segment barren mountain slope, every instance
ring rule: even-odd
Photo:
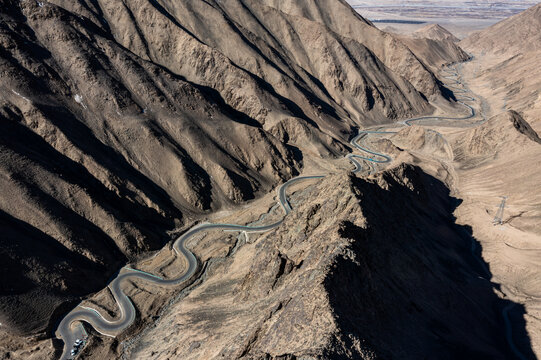
[[[459,39],[446,29],[438,24],[430,24],[416,31],[412,34],[414,37],[421,38],[425,38],[435,40],[449,40],[458,43]]]
[[[461,223],[467,222],[473,226],[474,234],[483,245],[483,256],[490,264],[494,277],[494,281],[500,284],[503,292],[509,299],[524,305],[526,314],[524,318],[527,336],[537,357],[541,356],[541,313],[539,300],[541,296],[541,259],[540,255],[541,233],[541,192],[539,186],[541,179],[541,140],[538,135],[518,113],[510,111],[493,117],[486,124],[466,134],[458,134],[454,137],[455,159],[458,163],[458,185],[464,202],[457,212],[457,217]],[[506,199],[502,220],[503,226],[494,226],[492,222],[504,195]],[[522,344],[522,339],[517,335],[516,344]]]
[[[342,174],[329,177],[293,196],[295,209],[280,227],[266,234],[250,236],[250,241],[231,256],[210,268],[205,282],[169,310],[132,348],[128,356],[135,358],[165,359],[175,357],[190,359],[313,359],[436,358],[440,359],[477,358],[503,359],[508,357],[499,311],[509,302],[499,300],[488,281],[481,278],[488,276],[470,251],[472,246],[468,228],[455,225],[452,213],[458,203],[441,182],[410,165],[401,165],[368,179]]]
[[[409,81],[427,97],[436,97],[441,96],[441,89],[438,81],[433,74],[411,51],[407,46],[394,36],[378,29],[352,9],[345,0],[323,0],[319,1],[301,0],[289,0],[285,1],[277,0],[263,0],[263,2],[286,13],[307,18],[324,24],[337,33],[345,37],[353,39],[363,44],[369,49],[388,67]],[[328,13],[329,7],[337,10]]]
[[[541,88],[541,66],[539,66],[539,60],[541,56],[541,3],[532,8],[472,35],[460,42],[460,46],[475,55],[475,61],[465,66],[465,74],[469,81],[472,90],[486,98],[491,106],[491,114],[495,115],[506,109],[521,111],[527,120],[536,130],[541,130],[541,97],[539,89]]]
[[[453,41],[449,39],[437,39],[400,36],[397,35],[411,50],[415,55],[425,63],[426,63],[429,68],[436,72],[443,66],[452,63],[462,62],[468,60],[470,57],[464,50]]]
[[[437,73],[439,67],[451,63],[456,63],[468,60],[471,57],[457,44],[458,39],[446,29],[439,25],[435,24],[431,24],[424,27],[415,32],[410,36],[405,36],[401,37],[402,41],[412,50],[415,55],[430,67]]]
[[[541,131],[541,68],[538,61],[541,56],[541,3],[461,41],[459,45],[474,55],[473,61],[463,65],[463,77],[473,92],[482,96],[487,105],[489,121],[468,134],[458,133],[455,138],[455,158],[457,162],[458,187],[463,195],[464,202],[456,214],[460,222],[472,224],[475,235],[483,245],[483,254],[493,269],[495,281],[502,284],[501,288],[505,296],[524,305],[526,310],[525,327],[536,357],[541,356],[541,328],[539,300],[541,296],[539,251],[541,242],[541,194],[539,185],[541,181],[541,141],[538,135]],[[496,216],[502,197],[506,197],[501,226],[495,226],[491,223]]]
[[[468,60],[470,56],[455,43],[458,41],[451,33],[441,26],[433,23],[422,28],[410,35],[394,35],[408,46],[411,51],[433,71],[437,73],[442,66],[452,63],[456,63]]]
[[[372,119],[382,120],[381,111],[370,111],[374,105],[383,105],[389,117],[398,117],[426,109],[426,103],[399,76],[410,76],[411,72],[392,74],[393,68],[383,70],[382,62],[388,65],[383,58],[375,59],[373,49],[363,47],[364,43],[359,38],[344,38],[340,32],[330,31],[328,22],[321,23],[299,16],[292,17],[271,7],[264,6],[258,1],[219,1],[151,2],[140,0],[127,3],[125,7],[118,9],[106,2],[100,9],[111,24],[111,29],[117,41],[143,57],[147,55],[153,60],[190,80],[218,89],[226,99],[232,98],[233,106],[244,113],[243,102],[230,88],[231,84],[222,77],[238,72],[235,67],[244,69],[258,80],[264,80],[277,94],[293,101],[310,118],[319,119],[318,124],[328,129],[328,113],[335,114],[330,108],[337,101],[348,111],[347,115],[361,122]],[[268,129],[284,117],[276,118],[276,112],[258,114]],[[341,9],[341,2],[336,1],[324,10],[330,22]],[[389,79],[376,79],[391,87],[378,86],[379,93],[371,91],[376,80],[371,75],[384,73]],[[417,87],[426,98],[438,91],[436,81],[432,77],[431,92],[427,93],[425,88]],[[351,26],[364,25],[365,21],[357,16],[349,20]],[[163,36],[155,27],[169,29],[169,36]],[[365,31],[369,33],[378,30],[368,25]],[[213,61],[205,61],[206,54],[212,54]],[[392,104],[383,101],[393,94]],[[72,2],[61,3],[66,7],[73,7]],[[137,40],[133,42],[135,28]],[[395,56],[402,57],[397,49]],[[398,87],[400,92],[393,91]]]
[[[169,239],[166,231],[186,224],[201,213],[249,200],[297,173],[309,157],[335,157],[347,152],[346,142],[358,124],[379,122],[431,111],[427,98],[441,99],[438,81],[403,43],[373,27],[339,0],[320,7],[311,2],[282,2],[280,6],[252,1],[135,1],[123,2],[83,0],[71,1],[0,0],[2,9],[0,25],[0,180],[4,194],[0,201],[3,237],[0,252],[2,279],[0,290],[0,331],[31,333],[53,327],[59,314],[67,309],[58,306],[101,288],[120,265],[146,251],[159,248]]]
[[[493,196],[497,203],[498,197],[506,195],[509,199],[506,223],[527,233],[531,233],[541,237],[541,193],[538,189],[539,180],[541,176],[541,138],[517,112],[509,111],[492,118],[485,124],[454,139],[454,152],[455,160],[461,164],[459,168],[464,174],[460,186],[462,192],[478,196]],[[517,208],[513,209],[514,203]],[[525,207],[519,210],[521,206]]]
[[[486,29],[473,34],[461,41],[461,46],[483,53],[496,55],[501,54],[513,55],[521,52],[541,49],[541,33],[538,31],[541,26],[541,4],[538,4],[525,11],[504,20]]]
[[[166,239],[165,231],[179,224],[182,209],[209,209],[214,202],[243,200],[254,196],[255,190],[291,176],[297,166],[293,150],[263,130],[256,121],[231,109],[212,91],[187,82],[173,74],[128,52],[88,22],[51,5],[40,8],[35,2],[23,2],[21,6],[10,4],[12,12],[4,15],[2,26],[2,87],[1,102],[2,188],[4,192],[1,202],[4,227],[9,235],[2,247],[6,276],[2,284],[2,314],[28,330],[43,329],[53,308],[49,302],[36,301],[34,290],[57,301],[97,289],[127,257],[162,245]],[[4,318],[3,326],[10,326],[13,322]]]
[[[442,179],[461,202],[454,213],[457,223],[471,226],[474,238],[480,243],[479,253],[487,263],[492,274],[492,282],[498,284],[498,295],[521,305],[507,308],[507,315],[511,339],[526,359],[533,359],[541,355],[541,328],[539,300],[541,296],[541,263],[540,259],[541,229],[541,193],[538,186],[541,178],[541,138],[518,112],[510,111],[493,117],[478,126],[462,128],[444,127],[434,128],[441,133],[418,126],[404,128],[390,137],[391,143],[407,151],[395,159],[418,164],[427,172]],[[501,225],[493,223],[504,196],[506,196]]]

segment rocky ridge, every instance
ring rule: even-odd
[[[412,359],[427,355],[440,358],[474,357],[507,358],[498,310],[504,303],[495,295],[489,282],[481,278],[489,276],[470,251],[472,238],[467,228],[455,225],[452,213],[457,203],[443,184],[416,167],[403,164],[369,178],[360,178],[343,173],[332,176],[294,196],[296,208],[279,228],[268,233],[254,237],[226,261],[211,269],[206,280],[179,303],[175,304],[162,319],[131,348],[128,356],[161,359],[176,356],[191,359],[205,358],[256,359],[315,359],[320,358],[365,359],[398,357]],[[403,330],[414,326],[415,332]]]

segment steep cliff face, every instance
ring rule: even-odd
[[[375,123],[431,111],[427,98],[440,97],[436,80],[401,42],[376,29],[341,1],[318,4],[313,2],[205,1],[65,1],[1,0],[0,43],[0,180],[4,194],[0,200],[1,221],[4,234],[1,250],[0,318],[5,329],[26,333],[44,330],[59,304],[81,297],[103,286],[119,265],[145,251],[159,248],[169,239],[165,232],[186,222],[186,218],[251,199],[300,171],[307,156],[336,157],[348,151],[346,142],[359,124]]]
[[[471,252],[472,240],[467,228],[455,225],[452,214],[457,202],[442,183],[410,165],[400,166],[368,179],[346,174],[331,176],[293,196],[295,209],[280,227],[266,234],[250,236],[250,241],[230,257],[210,268],[206,280],[166,313],[159,322],[130,349],[129,357],[165,359],[173,356],[194,359],[293,359],[456,358],[507,358],[506,347],[499,321],[499,301],[488,281],[481,279],[489,275]]]

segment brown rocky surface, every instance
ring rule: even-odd
[[[391,140],[393,144],[401,148],[406,148],[410,151],[420,152],[424,154],[430,154],[432,157],[449,160],[453,159],[453,151],[450,145],[442,135],[435,131],[429,130],[417,125],[403,128],[391,137]]]
[[[485,275],[470,251],[472,240],[467,227],[455,225],[452,213],[458,203],[440,181],[409,165],[399,166],[369,178],[360,178],[344,173],[329,177],[303,191],[296,200],[297,207],[277,230],[254,237],[227,260],[212,267],[203,283],[170,309],[155,326],[128,349],[127,357],[161,359],[176,357],[191,359],[238,358],[248,359],[385,358],[417,358],[424,356],[439,358],[476,357],[507,358],[498,310],[503,305],[495,294],[489,282],[481,279]]]
[[[495,282],[501,284],[501,288],[506,297],[525,306],[524,324],[527,335],[516,339],[517,344],[521,344],[524,339],[528,339],[535,354],[526,358],[540,357],[541,351],[541,325],[539,308],[541,268],[541,263],[539,255],[541,240],[541,195],[538,184],[541,177],[541,146],[538,135],[521,115],[513,111],[508,111],[493,117],[488,122],[474,130],[448,137],[453,143],[457,173],[456,184],[464,201],[457,211],[458,222],[471,224],[475,236],[483,246],[483,257],[489,263],[493,273]],[[492,223],[503,196],[507,197],[501,225],[495,227]]]
[[[430,24],[416,31],[409,36],[400,36],[401,40],[411,49],[414,54],[435,72],[440,67],[452,63],[459,63],[467,60],[471,57],[457,44],[458,40],[453,34],[438,24]]]
[[[541,26],[541,5],[537,4],[525,11],[505,19],[492,26],[471,35],[461,42],[464,47],[487,53],[496,54],[506,53],[513,54],[533,50],[537,50],[541,49],[541,35],[538,30]],[[521,36],[521,41],[516,41],[519,40],[518,36]]]
[[[433,73],[421,62],[417,58],[405,44],[395,37],[378,29],[359,15],[343,0],[324,0],[316,2],[307,0],[295,1],[264,0],[263,3],[284,13],[298,17],[303,17],[329,27],[333,31],[347,39],[351,39],[363,45],[376,56],[391,70],[406,79],[428,98],[436,98],[441,95],[441,89]],[[331,8],[335,11],[327,11]]]
[[[510,312],[511,329],[513,340],[526,359],[535,358],[541,354],[541,325],[539,307],[541,266],[539,255],[541,240],[541,193],[537,190],[541,173],[541,145],[539,136],[521,114],[515,111],[506,111],[490,118],[484,123],[464,128],[431,126],[430,130],[419,126],[408,127],[389,137],[393,144],[404,150],[395,159],[422,166],[423,170],[442,180],[454,195],[462,200],[454,213],[457,223],[471,226],[473,236],[481,245],[480,255],[487,263],[492,274],[492,281],[499,285],[498,295],[521,305]],[[493,220],[504,195],[506,199],[501,225],[494,225]]]
[[[541,55],[541,3],[519,14],[504,20],[482,31],[473,34],[460,42],[460,46],[475,56],[474,61],[464,66],[464,74],[472,90],[485,98],[490,104],[491,115],[496,115],[505,110],[514,110],[520,112],[536,131],[541,131],[541,97],[539,91],[541,87],[541,68],[538,63]]]
[[[449,40],[453,42],[457,42],[460,40],[445,28],[438,24],[429,24],[420,29],[416,30],[412,35],[417,38],[425,38],[435,40],[444,41]]]
[[[486,124],[467,135],[457,139],[457,155],[460,162],[460,186],[465,200],[458,213],[459,221],[471,223],[485,250],[484,256],[494,269],[495,280],[502,284],[502,291],[511,299],[524,305],[526,310],[525,327],[537,359],[541,356],[540,268],[541,230],[541,201],[539,188],[541,165],[541,147],[538,136],[541,130],[541,99],[538,92],[541,88],[539,60],[541,53],[540,22],[541,6],[537,5],[524,12],[501,22],[463,40],[460,45],[475,55],[474,60],[464,66],[464,77],[473,91],[481,95],[489,106],[488,113],[492,117]],[[490,225],[504,196],[507,197],[501,226]]]
[[[152,331],[147,332],[127,349],[127,354],[152,358],[165,358],[177,355],[194,358],[230,357],[279,359],[312,358],[390,358],[394,357],[475,358],[512,358],[507,345],[512,341],[524,358],[533,359],[541,354],[541,330],[539,299],[540,194],[538,190],[541,148],[538,135],[539,119],[530,106],[521,106],[520,92],[509,98],[511,111],[501,113],[497,97],[487,88],[482,92],[484,104],[473,107],[490,115],[485,123],[445,121],[450,127],[437,127],[438,121],[427,122],[433,130],[416,126],[405,128],[387,139],[370,139],[369,147],[393,155],[395,165],[403,161],[420,165],[429,176],[416,170],[417,178],[404,166],[359,182],[376,182],[379,186],[368,191],[360,191],[364,196],[352,195],[342,189],[365,188],[352,185],[355,181],[336,180],[343,192],[325,181],[307,191],[310,195],[286,221],[290,229],[263,235],[254,242],[272,242],[276,255],[273,259],[246,244],[225,275],[215,275],[215,284],[203,284],[169,312]],[[452,343],[456,352],[438,345],[437,335],[430,338],[431,347],[423,347],[423,315],[400,325],[394,324],[408,311],[398,310],[398,316],[385,316],[409,301],[418,304],[424,293],[422,285],[415,287],[416,293],[401,292],[400,300],[387,302],[402,277],[414,272],[410,279],[418,279],[420,274],[433,273],[431,251],[413,244],[426,236],[432,245],[444,242],[446,256],[452,254],[454,241],[462,241],[468,249],[455,256],[462,261],[472,260],[479,284],[467,289],[448,288],[446,280],[440,280],[438,290],[449,289],[454,295],[445,294],[442,298],[466,297],[467,306],[452,306],[459,314],[448,310],[436,318],[445,320],[445,339],[456,339],[453,333],[468,334],[469,343]],[[356,227],[369,228],[354,235],[345,256],[355,262],[361,254],[366,255],[364,266],[369,269],[371,259],[385,258],[378,270],[359,273],[353,265],[345,271],[316,272],[324,279],[332,279],[330,288],[309,282],[309,291],[304,287],[302,271],[315,256],[301,246],[303,263],[299,266],[298,238],[291,235],[291,229],[298,229],[302,240],[318,243],[322,238],[329,246],[324,253],[333,255],[332,246],[340,247],[345,237],[340,231],[340,221],[349,217]],[[287,257],[279,279],[265,267],[257,266],[257,291],[242,287],[258,254],[266,259],[263,264],[278,264],[284,253]],[[386,256],[387,244],[394,251],[401,251],[400,260],[414,258],[413,263],[420,266],[427,260],[432,266],[429,272],[416,266],[398,266],[403,272],[394,273],[395,258]],[[345,206],[332,216],[333,224],[325,221],[332,205],[348,197],[358,200],[360,214]],[[477,62],[477,56],[472,63],[464,66],[461,80],[476,90],[480,87],[470,70],[472,65],[480,72],[486,63]],[[492,222],[502,196],[508,196],[502,225],[494,226]],[[431,180],[429,200],[422,196],[419,178]],[[535,74],[532,54],[527,62],[517,57],[517,69],[526,66]],[[290,300],[287,296],[275,298],[281,286],[303,300]],[[402,202],[404,188],[412,189],[416,195],[414,200]],[[449,222],[436,220],[443,203],[451,204],[444,213]],[[453,271],[452,286],[469,282],[456,278],[464,271]],[[494,288],[478,278],[489,271]],[[385,194],[380,191],[389,191],[393,203],[385,208]],[[379,289],[386,294],[373,303],[369,301]],[[523,79],[530,81],[531,89],[539,88],[534,79],[528,79],[524,70]],[[404,239],[409,246],[401,249],[394,239]],[[415,340],[406,332],[392,332],[412,327]],[[320,192],[325,194],[325,200],[311,202]],[[460,325],[463,314],[468,314],[468,326]],[[423,260],[416,260],[415,250],[421,251]],[[420,216],[412,206],[420,206],[424,213]],[[399,228],[397,237],[385,231]],[[171,342],[164,346],[160,339],[165,336]],[[441,329],[438,324],[429,330],[438,333]],[[388,179],[389,174],[398,181],[398,186]],[[454,202],[447,191],[461,200]],[[422,229],[419,236],[410,227]],[[366,244],[356,253],[356,244]],[[477,315],[485,318],[475,325]],[[400,341],[415,345],[413,350]],[[512,72],[505,81],[514,81]],[[438,306],[428,305],[430,309],[437,311]],[[353,288],[359,282],[366,287]],[[296,317],[297,313],[314,315]],[[239,298],[244,293],[251,294],[246,298]],[[430,225],[417,224],[428,220]],[[375,323],[369,323],[371,313]]]
[[[137,308],[137,323],[116,339],[93,334],[82,358],[242,358],[246,359],[395,358],[512,358],[506,334],[511,329],[514,343],[528,359],[541,354],[539,259],[541,200],[538,190],[541,142],[536,59],[539,45],[520,50],[516,45],[527,40],[538,44],[539,6],[460,43],[477,57],[462,68],[462,80],[483,97],[491,119],[485,123],[465,122],[453,127],[406,127],[389,136],[370,136],[365,145],[394,157],[388,170],[360,178],[346,172],[353,167],[346,159],[336,160],[350,150],[348,141],[357,128],[428,113],[464,115],[434,74],[444,64],[469,58],[443,28],[432,27],[418,33],[414,39],[381,32],[341,0],[230,0],[188,1],[0,0],[0,127],[0,221],[4,235],[0,241],[0,359],[38,359],[58,357],[61,344],[49,338],[61,315],[81,300],[111,318],[120,316],[106,283],[124,263],[168,278],[182,272],[186,264],[173,256],[168,241],[198,221],[266,224],[283,216],[270,190],[296,174],[335,174],[315,184],[291,187],[293,211],[279,228],[264,234],[209,233],[189,241],[203,268],[187,290],[161,288],[137,280],[126,284],[126,292]],[[502,226],[491,223],[502,196],[509,196]],[[509,328],[501,314],[513,304]],[[500,37],[488,47],[479,43]]]

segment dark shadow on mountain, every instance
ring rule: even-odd
[[[225,168],[227,175],[230,179],[236,188],[240,190],[242,195],[242,201],[250,200],[255,198],[255,188],[249,180],[235,172]]]
[[[175,154],[182,163],[185,168],[186,174],[197,182],[199,187],[197,190],[203,211],[210,209],[212,200],[212,188],[210,176],[197,162],[195,162],[188,152],[176,141],[170,133],[163,129],[161,125],[156,121],[151,121],[147,123],[148,128],[152,131],[153,135],[168,145],[168,146]]]
[[[262,128],[262,125],[256,120],[252,118],[246,114],[239,111],[227,104],[221,95],[218,91],[208,86],[197,84],[190,82],[190,84],[196,88],[204,94],[209,103],[217,105],[222,113],[228,116],[232,120],[242,124],[258,128]],[[177,75],[176,77],[183,81],[188,82],[185,78]],[[167,69],[164,70],[168,71]]]
[[[293,79],[282,70],[283,69],[261,51],[261,49],[255,45],[233,24],[231,24],[231,30],[237,33],[247,46],[248,46],[278,72],[284,76],[290,78],[295,87],[311,102],[318,105],[323,112],[337,119],[338,116],[334,108],[316,96],[310,91],[297,83],[297,79]],[[259,76],[240,67],[235,64],[232,64],[242,71],[248,74],[265,90],[271,94],[276,98],[295,116],[304,120],[319,130],[319,126],[309,117],[305,113],[294,101],[277,93],[272,85]],[[177,20],[172,14],[155,0],[150,0],[151,4],[178,27],[200,42],[203,43],[195,34],[190,32],[181,24]],[[286,61],[275,50],[274,54],[286,65]],[[270,48],[271,51],[275,49]]]
[[[367,110],[369,111],[373,109],[375,104],[375,100],[371,89],[367,86],[365,86],[366,99],[367,103]],[[383,94],[379,94],[383,100],[384,100],[384,96]]]
[[[77,163],[59,152],[50,145],[41,137],[16,121],[2,121],[1,131],[7,136],[0,136],[0,144],[4,144],[8,148],[41,166],[53,174],[58,174],[67,182],[78,185],[88,193],[90,197],[106,210],[113,213],[122,221],[129,221],[154,231],[165,226],[173,226],[173,219],[164,217],[155,210],[129,199],[137,198],[136,194],[124,187],[120,187],[121,193],[117,195],[98,180],[81,164]],[[173,210],[178,213],[165,192],[133,169],[118,153],[112,151],[94,137],[88,128],[78,121],[65,117],[59,120],[60,114],[49,113],[49,118],[52,122],[56,122],[64,133],[85,153],[91,155],[96,161],[102,160],[101,165],[109,169],[112,173],[123,175],[128,179],[136,184],[142,184],[142,189],[148,190],[151,194],[157,187],[162,194],[152,199],[164,204],[168,210]]]
[[[425,94],[419,91],[418,92],[418,93],[421,97],[422,99],[428,103],[429,103],[429,101]]]
[[[336,119],[341,119],[335,108],[328,103],[324,101],[313,93],[313,92],[295,83],[295,85],[300,92],[309,100],[311,104],[316,106],[322,113]],[[320,130],[320,127],[316,123],[311,121],[311,119],[307,119],[310,124]]]
[[[197,36],[182,25],[180,24],[174,16],[170,14],[168,10],[163,7],[158,1],[154,0],[150,0],[149,2],[151,3],[153,7],[163,15],[169,19],[174,25],[181,29],[195,39],[201,43],[203,43]]]
[[[82,122],[64,108],[39,104],[38,106],[50,122],[60,129],[70,140],[74,145],[84,153],[91,155],[96,162],[112,173],[130,181],[154,202],[160,205],[171,216],[181,218],[181,214],[166,191],[132,166],[127,161],[123,156],[96,138],[91,130]],[[120,194],[116,196],[122,199],[120,204],[126,204],[130,208],[136,204],[128,200],[139,196],[125,186],[119,186]],[[70,166],[78,168],[73,169],[72,173],[79,174],[88,172],[83,166],[60,154],[63,158],[58,160],[59,166],[70,168]],[[136,212],[139,219],[145,219],[145,224],[149,224],[149,219],[145,216],[153,213],[155,218],[158,213],[156,210],[141,206],[142,213],[131,211],[135,216]],[[105,191],[109,191],[100,183],[96,183],[97,179],[85,179],[81,185],[92,188],[93,184]],[[35,135],[35,141],[40,141],[39,136]],[[104,197],[98,195],[98,199]],[[47,143],[43,145],[50,147]]]
[[[383,189],[375,182],[353,177],[352,181],[368,225],[366,229],[350,222],[340,224],[339,235],[352,240],[350,248],[355,257],[339,257],[332,272],[325,282],[338,325],[345,335],[341,339],[354,350],[354,338],[373,352],[376,359],[535,359],[525,325],[524,306],[500,299],[495,293],[496,285],[492,283],[489,266],[479,257],[481,246],[473,237],[471,227],[458,225],[453,213],[460,202],[452,197],[443,183],[414,166],[403,165],[381,175],[389,189]],[[502,311],[512,304],[510,326],[506,327]],[[512,329],[512,339],[517,351],[512,350],[506,333]],[[342,359],[346,357],[329,350],[329,358]],[[361,359],[361,353],[357,355],[348,358]]]
[[[442,95],[446,100],[450,101],[454,101],[454,102],[458,101],[453,91],[448,88],[439,80],[436,81],[436,82],[440,90]]]
[[[57,240],[31,225],[0,210],[0,230],[2,234],[0,241],[0,312],[10,330],[16,333],[29,333],[46,328],[55,309],[63,303],[99,290],[111,275],[114,268],[119,266],[127,259],[117,250],[111,252],[108,266],[90,260],[79,253],[65,247]],[[84,219],[79,230],[89,237],[93,237],[92,233],[97,231],[94,225]],[[60,267],[63,269],[61,274],[54,271]]]
[[[125,187],[125,181],[121,180],[117,182],[118,193],[107,187],[82,165],[59,152],[41,137],[19,122],[17,113],[5,108],[0,123],[0,146],[6,154],[14,159],[3,166],[10,178],[26,195],[41,205],[49,213],[43,219],[54,218],[53,231],[62,231],[67,239],[65,244],[31,225],[4,212],[0,212],[0,223],[2,234],[0,250],[2,282],[0,293],[0,316],[10,318],[16,332],[26,334],[42,331],[52,319],[53,312],[63,303],[94,292],[104,287],[111,273],[127,261],[127,256],[133,256],[147,250],[159,249],[170,239],[165,230],[172,229],[175,225],[174,215],[181,216],[165,192],[126,163],[125,159],[95,138],[88,128],[63,110],[45,109],[47,116],[72,140],[74,145],[91,156],[114,174],[124,176],[139,187],[145,194],[154,193],[154,199],[171,211],[162,213],[138,201],[138,196]],[[52,195],[51,190],[48,183],[54,184],[58,179],[82,192],[106,213],[111,215],[123,232],[123,249],[118,248],[117,241],[93,222]],[[143,245],[135,237],[137,233],[146,237]],[[80,254],[86,251],[94,255],[94,261]],[[36,222],[45,228],[49,226],[38,216]]]
[[[314,83],[318,89],[320,89],[324,94],[327,97],[335,102],[336,102],[332,95],[329,93],[326,87],[320,80],[304,69],[302,69],[304,73],[305,74],[309,77],[310,81]],[[329,114],[332,114],[337,115],[333,107],[326,103],[324,103],[325,107],[323,108],[327,108]]]
[[[298,147],[291,144],[286,144],[287,147],[290,151],[293,157],[293,160],[298,163],[302,169],[303,165],[304,156],[302,152]],[[298,171],[294,168],[295,172],[293,176],[298,175]]]

